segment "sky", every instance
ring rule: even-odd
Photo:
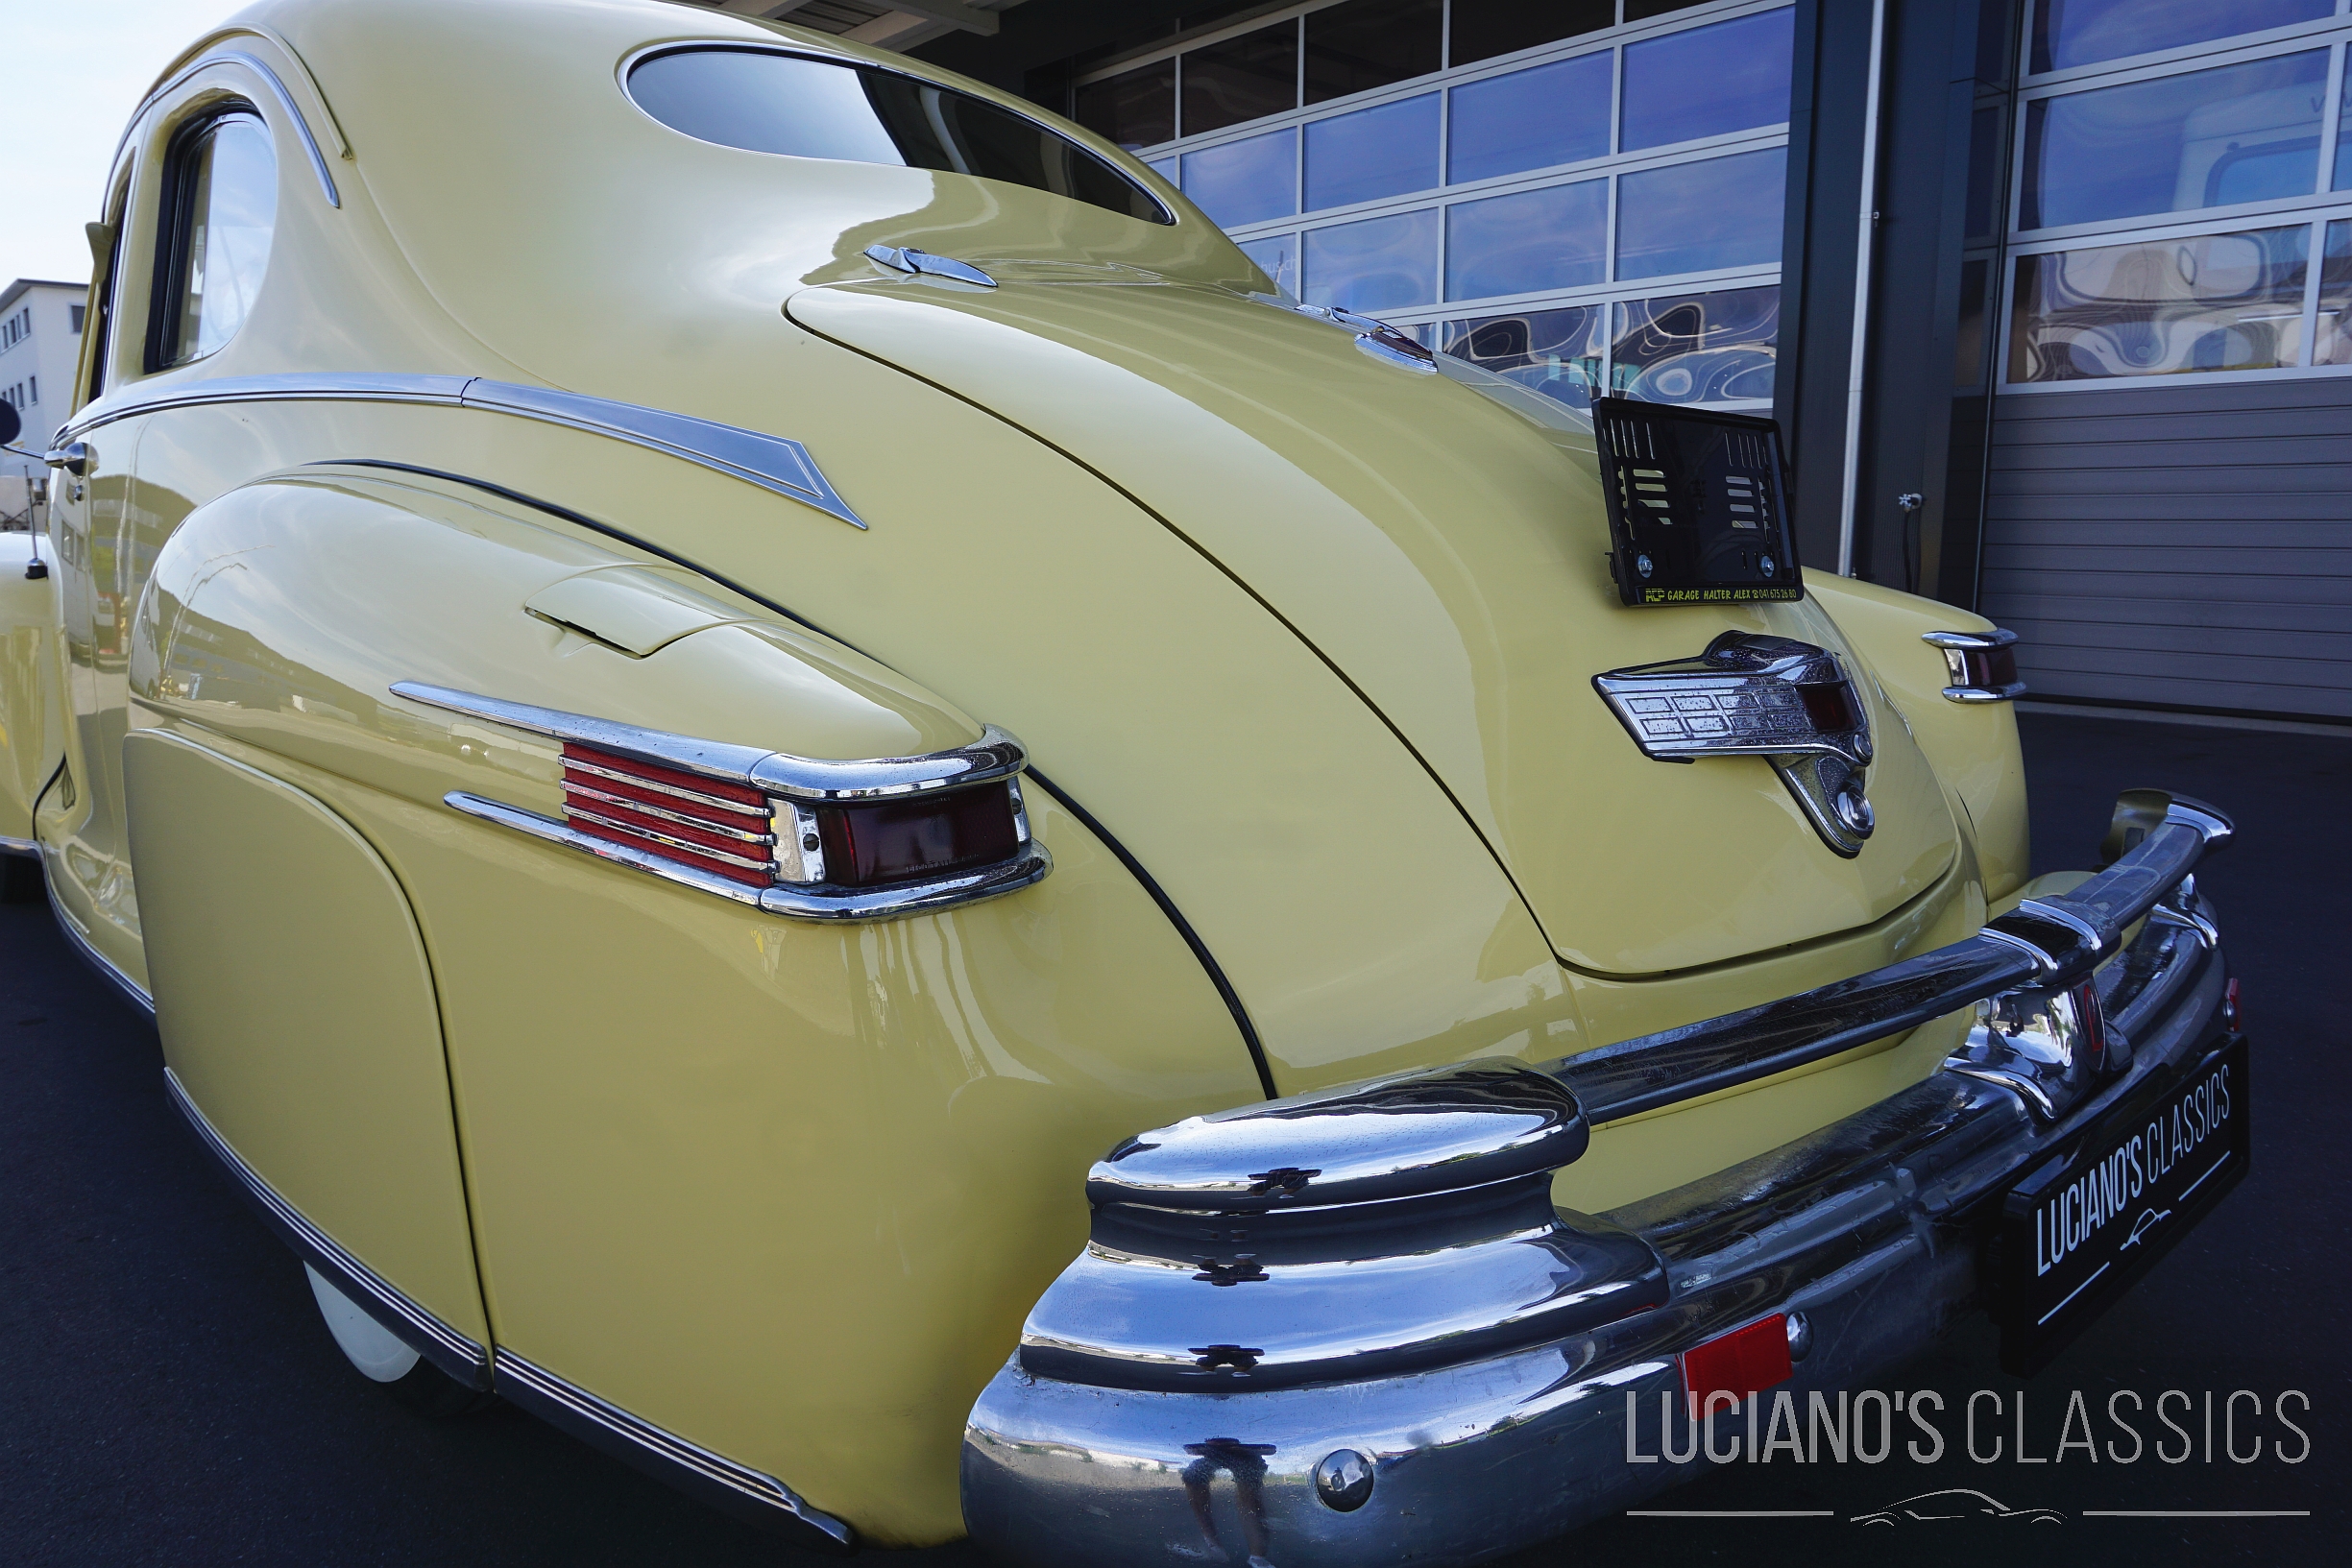
[[[167,62],[214,25],[244,8],[248,0],[0,0],[0,102],[7,109],[0,133],[0,286],[18,277],[86,282],[91,265],[83,225],[98,218],[100,194],[110,158],[132,110]]]

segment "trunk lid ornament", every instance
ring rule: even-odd
[[[1848,859],[1857,855],[1876,828],[1875,812],[1867,798],[1865,773],[1874,754],[1867,714],[1842,661],[1835,653],[1799,639],[1734,631],[1720,635],[1697,658],[1622,668],[1594,676],[1593,686],[1645,756],[1660,761],[1690,762],[1704,757],[1761,756],[1770,762],[1830,850]]]

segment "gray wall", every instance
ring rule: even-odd
[[[2003,396],[1995,404],[1984,527],[1981,612],[2021,634],[2021,670],[2036,695],[2352,720],[2352,379],[2278,377],[2223,386],[2143,385]]]

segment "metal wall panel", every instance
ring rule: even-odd
[[[2139,385],[2001,396],[1996,402],[1986,500],[1981,609],[2021,635],[2021,669],[2036,695],[2352,720],[2352,378],[2282,377],[2203,386]]]

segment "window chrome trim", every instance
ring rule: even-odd
[[[790,439],[654,408],[552,389],[454,375],[350,373],[304,374],[221,378],[158,386],[143,395],[136,387],[86,409],[61,432],[61,443],[118,420],[184,406],[274,401],[382,401],[474,409],[581,429],[678,457],[815,508],[862,530],[867,526],[832,487],[801,443]]]
[[[0,853],[38,858],[41,852],[36,840],[10,835],[0,835]]]
[[[357,1307],[452,1378],[476,1390],[492,1387],[490,1357],[482,1345],[449,1325],[358,1261],[280,1196],[226,1141],[193,1100],[175,1072],[167,1066],[164,1073],[168,1095],[199,1139],[233,1179],[274,1231]]]
[[[816,1508],[779,1479],[728,1459],[654,1425],[596,1396],[501,1346],[495,1353],[495,1386],[498,1393],[560,1429],[740,1518],[783,1532],[801,1547],[843,1556],[855,1550],[856,1534],[847,1523]]]
[[[329,207],[340,208],[340,198],[326,157],[303,113],[275,70],[256,56],[240,50],[225,49],[206,53],[146,95],[132,115],[109,166],[110,171],[117,166],[138,122],[154,104],[204,70],[219,64],[240,64],[255,72],[277,99],[280,108],[289,115]]]

